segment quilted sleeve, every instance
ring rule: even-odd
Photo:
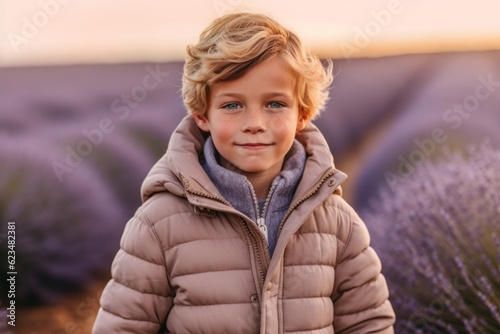
[[[388,299],[389,295],[388,288],[384,277],[381,273],[381,263],[376,253],[370,246],[370,239],[368,231],[361,219],[347,203],[341,200],[340,214],[338,216],[340,229],[342,232],[340,238],[337,262],[335,273],[335,284],[332,296],[334,303],[334,323],[335,333],[343,334],[362,333],[394,333],[393,327],[395,316],[393,309]]]
[[[143,222],[136,216],[127,223],[120,244],[120,248],[112,264],[112,278],[104,289],[100,302],[101,306],[93,327],[93,334],[126,333],[158,333],[165,321],[173,302],[165,266],[162,248],[153,227]]]

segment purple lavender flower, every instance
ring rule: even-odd
[[[121,123],[111,123],[114,127],[112,132],[107,134],[101,133],[102,138],[93,138],[101,140],[96,143],[91,143],[81,130],[96,131],[96,126],[102,118],[95,117],[86,122],[76,124],[60,126],[53,125],[48,129],[43,129],[33,132],[44,138],[60,153],[60,158],[56,161],[66,165],[65,160],[68,152],[72,151],[74,156],[78,156],[82,164],[90,165],[106,183],[126,210],[126,215],[130,217],[141,203],[140,188],[145,177],[156,160],[152,155],[147,153],[147,145],[141,146],[130,135],[123,131]],[[71,173],[60,172],[63,182],[73,177],[74,171],[78,170],[80,166],[71,168]],[[79,147],[85,142],[89,144],[84,147],[90,151],[86,156]]]
[[[18,274],[16,282],[16,305],[56,302],[59,297],[86,287],[95,279],[100,278],[109,271],[110,264],[119,246],[119,239],[127,218],[121,206],[97,172],[88,165],[82,164],[63,183],[59,181],[51,166],[53,159],[61,159],[52,147],[33,137],[17,138],[1,137],[0,145],[0,226],[2,253],[5,254],[5,238],[8,221],[16,222],[16,260],[15,269]],[[0,279],[6,283],[6,261],[2,261]]]
[[[391,294],[391,299],[397,314],[396,333],[500,333],[500,246],[498,240],[500,233],[500,174],[497,169],[500,164],[500,150],[495,150],[488,142],[478,146],[469,148],[465,155],[448,153],[443,160],[421,164],[409,178],[399,184],[393,192],[385,188],[371,208],[361,214],[372,233],[373,245],[378,252],[384,266],[383,271],[387,278]]]

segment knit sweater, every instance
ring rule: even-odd
[[[296,139],[285,158],[282,170],[274,179],[263,205],[261,200],[257,198],[255,192],[251,183],[245,176],[222,167],[219,163],[219,155],[210,136],[206,141],[204,148],[204,161],[201,162],[205,171],[225,199],[236,209],[245,215],[257,224],[265,235],[268,242],[269,250],[272,256],[277,241],[279,229],[282,220],[288,209],[293,197],[297,186],[303,174],[306,158],[305,149]]]

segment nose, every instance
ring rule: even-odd
[[[243,130],[245,132],[256,133],[260,132],[265,131],[266,127],[266,122],[264,112],[258,108],[252,108],[244,115]]]

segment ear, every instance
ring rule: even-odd
[[[200,129],[206,132],[210,132],[210,125],[206,115],[202,114],[194,114],[193,117],[196,123]]]
[[[298,132],[304,129],[308,123],[309,121],[305,115],[301,113],[299,116],[299,119],[298,119],[296,131]]]

